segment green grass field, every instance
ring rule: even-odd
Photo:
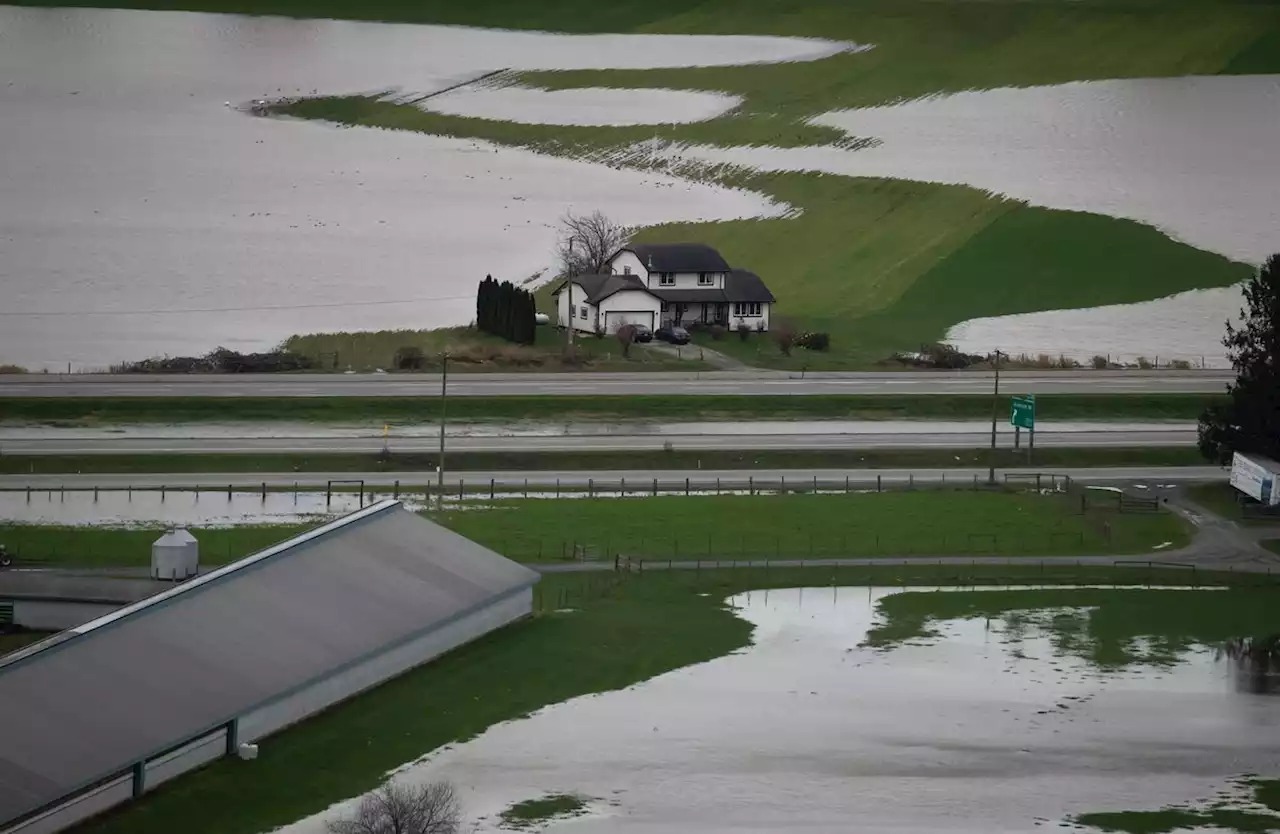
[[[1245,514],[1244,505],[1240,502],[1241,494],[1226,482],[1193,485],[1187,489],[1187,496],[1205,509],[1222,517],[1243,525],[1252,527],[1269,526],[1280,526],[1280,517],[1262,518]]]
[[[704,395],[670,396],[654,395],[451,397],[446,408],[450,421],[583,421],[616,420],[704,421],[722,419],[845,419],[868,420],[931,419],[991,419],[992,398],[985,395]],[[57,427],[139,423],[231,422],[368,422],[375,426],[437,422],[441,403],[438,384],[423,380],[419,397],[234,397],[0,398],[0,424],[44,424]],[[1089,394],[1037,395],[1037,417],[1041,420],[1196,420],[1203,409],[1217,398],[1203,394],[1155,394],[1133,395]],[[1008,396],[1000,400],[1001,412],[1008,412]],[[1007,379],[1006,390],[1016,390],[1016,379]]]
[[[1050,555],[1097,553],[1146,553],[1166,541],[1176,548],[1189,541],[1184,523],[1171,513],[1127,514],[1092,508],[1083,516],[1076,497],[941,490],[843,495],[704,496],[696,500],[672,497],[607,500],[509,500],[485,510],[448,511],[438,518],[448,527],[509,557],[526,561],[554,561],[573,557],[575,550],[590,558],[611,560],[615,555],[648,560],[833,558],[850,556],[971,554]]]
[[[0,633],[0,657],[18,650],[49,635],[43,632],[20,631]]]
[[[586,471],[677,470],[850,468],[854,469],[983,467],[993,462],[989,450],[932,448],[902,449],[779,451],[688,451],[549,453],[448,453],[447,472],[543,470]],[[428,486],[438,458],[432,454],[394,452],[388,457],[376,454],[208,454],[0,456],[0,474],[215,473],[405,472],[405,486]],[[1199,466],[1205,462],[1193,447],[1097,447],[1087,448],[1047,447],[1036,451],[1030,464],[1024,451],[999,449],[993,463],[1000,468],[1047,470],[1066,467],[1131,466]]]
[[[1176,548],[1190,540],[1184,523],[1171,513],[1121,514],[1109,508],[1092,507],[1082,516],[1077,497],[953,490],[927,490],[842,495],[791,494],[610,499],[510,499],[491,506],[449,511],[432,517],[446,526],[512,559],[533,563],[572,560],[576,552],[593,559],[612,560],[615,555],[648,560],[751,559],[793,559],[874,556],[968,554],[1045,555],[1123,553],[1142,554],[1165,542]],[[19,560],[78,567],[125,567],[149,564],[151,544],[162,531],[157,528],[68,527],[12,524],[0,527],[0,539]],[[204,564],[224,564],[300,532],[306,527],[271,525],[195,530]]]
[[[491,725],[579,695],[620,689],[673,669],[718,657],[749,644],[751,627],[723,606],[725,596],[752,589],[833,585],[944,585],[1030,583],[1121,583],[1147,580],[1125,569],[945,567],[914,565],[908,567],[766,570],[761,567],[722,571],[653,573],[616,585],[613,576],[551,575],[541,581],[538,599],[543,612],[533,619],[495,633],[268,740],[253,766],[225,758],[118,811],[74,829],[81,834],[257,834],[322,810],[331,804],[378,785],[387,771],[447,743],[472,737]],[[1241,589],[1211,594],[1217,605],[1194,608],[1195,621],[1190,623],[1183,608],[1139,603],[1131,616],[1099,618],[1100,639],[1115,643],[1124,634],[1162,635],[1164,629],[1208,639],[1237,627],[1269,628],[1274,614],[1274,589]],[[1200,582],[1259,582],[1264,576],[1199,576]],[[1179,583],[1191,578],[1179,573],[1160,580]],[[573,613],[550,613],[557,608],[574,608]],[[1171,606],[1182,601],[1161,595]],[[1146,592],[1132,592],[1136,601]]]
[[[1151,811],[1113,811],[1082,814],[1073,819],[1079,825],[1102,831],[1129,834],[1167,834],[1174,831],[1207,830],[1241,832],[1269,832],[1280,831],[1280,780],[1247,778],[1236,779],[1236,785],[1246,797],[1263,808],[1241,808],[1241,796],[1225,796],[1197,802],[1195,808],[1189,805],[1172,807]]]
[[[142,567],[150,564],[152,543],[165,531],[160,528],[67,527],[48,525],[2,524],[0,528],[0,541],[18,561],[46,565],[62,565],[87,568]],[[313,525],[252,525],[228,528],[195,528],[190,531],[199,540],[201,563],[207,565],[225,564],[289,538]]]

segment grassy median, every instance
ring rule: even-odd
[[[1112,503],[1081,511],[1080,496],[960,490],[933,490],[853,494],[812,494],[538,500],[513,499],[430,516],[440,523],[510,558],[531,563],[550,563],[580,559],[611,560],[615,557],[655,560],[747,559],[791,559],[886,556],[990,554],[1010,555],[1137,554],[1180,547],[1190,539],[1184,522],[1170,512],[1120,513]],[[126,528],[8,525],[0,527],[0,538],[19,560],[40,564],[85,567],[143,566],[149,563],[151,542],[163,531],[158,527],[139,526]],[[205,564],[226,563],[301,531],[303,526],[267,525],[194,530]]]
[[[621,689],[676,668],[721,657],[750,643],[751,627],[723,606],[725,596],[761,588],[843,585],[927,585],[1034,583],[1124,583],[1148,579],[1127,569],[910,566],[906,567],[816,568],[766,571],[761,567],[722,571],[652,573],[620,583],[614,576],[548,575],[539,585],[539,616],[493,634],[268,740],[253,764],[225,759],[166,786],[121,810],[74,829],[81,834],[256,834],[321,811],[335,802],[375,787],[389,770],[448,743],[471,738],[492,725],[583,694]],[[1206,641],[1245,626],[1261,627],[1274,614],[1274,589],[1241,588],[1213,595],[1222,604],[1188,611],[1177,596],[1145,597],[1143,590],[1109,601],[1105,616],[1098,616],[1103,638],[1114,643],[1127,634],[1162,636],[1166,629]],[[1265,576],[1200,575],[1198,582],[1264,583]],[[1133,601],[1135,614],[1110,617],[1112,603],[1128,608]],[[1170,572],[1160,582],[1190,582],[1188,575]],[[1038,604],[1055,605],[1052,596],[1040,596]]]
[[[865,420],[927,419],[991,419],[991,395],[647,395],[450,397],[446,406],[449,421],[663,421],[836,419]],[[0,423],[78,427],[83,426],[150,423],[267,422],[368,423],[373,426],[428,423],[439,419],[441,402],[437,385],[423,379],[421,397],[152,397],[0,398]],[[1037,394],[1038,420],[1195,420],[1207,405],[1220,398],[1211,394]],[[1008,396],[1000,398],[1000,414],[1008,414]],[[1016,394],[1016,376],[1005,383]]]

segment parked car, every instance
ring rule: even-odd
[[[677,325],[668,325],[658,329],[656,335],[658,339],[676,345],[683,345],[688,344],[691,340],[689,332],[681,326]]]
[[[654,337],[653,331],[646,325],[638,324],[633,325],[635,335],[634,338],[635,342],[647,343],[652,341]]]

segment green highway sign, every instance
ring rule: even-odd
[[[1016,427],[1033,430],[1035,425],[1035,395],[1029,395],[1025,397],[1013,397],[1011,407],[1010,424]]]

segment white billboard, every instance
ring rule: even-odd
[[[1250,456],[1237,452],[1233,456],[1230,480],[1232,486],[1261,503],[1268,505],[1280,505],[1280,489],[1276,489],[1280,481],[1280,464],[1261,456]]]

